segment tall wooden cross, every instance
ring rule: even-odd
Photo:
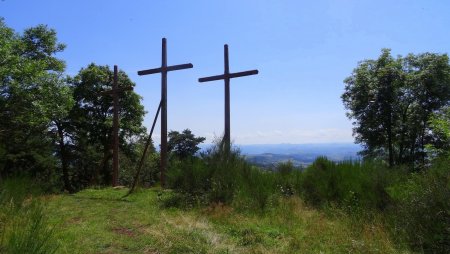
[[[231,144],[230,137],[230,79],[240,77],[258,74],[258,70],[254,70],[232,73],[229,72],[229,67],[228,44],[224,44],[224,74],[220,75],[212,76],[209,77],[199,78],[199,82],[206,82],[220,80],[224,80],[225,86],[225,127],[224,138],[225,148],[228,152],[230,149],[230,142]]]
[[[111,90],[102,92],[102,94],[109,95],[113,96],[113,163],[112,184],[113,188],[118,185],[119,168],[119,159],[118,155],[119,151],[119,139],[118,135],[119,131],[119,94],[129,90],[133,90],[132,86],[127,87],[123,87],[119,88],[118,85],[118,69],[117,65],[114,65],[114,70],[113,89]]]
[[[138,75],[147,75],[152,74],[161,73],[161,146],[160,155],[161,163],[160,167],[161,173],[161,186],[165,188],[165,174],[167,170],[168,149],[167,140],[167,74],[169,71],[173,71],[191,68],[194,66],[190,63],[177,65],[167,66],[167,57],[166,38],[162,38],[162,60],[161,67],[147,70],[138,71]]]

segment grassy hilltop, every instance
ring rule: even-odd
[[[218,253],[445,253],[449,250],[448,219],[450,188],[450,178],[447,160],[437,164],[425,173],[405,173],[401,169],[387,170],[377,163],[344,162],[336,163],[320,158],[303,171],[297,170],[290,163],[280,164],[276,171],[263,171],[247,163],[239,155],[216,164],[219,158],[185,162],[172,169],[169,175],[169,190],[158,187],[143,189],[125,197],[129,189],[97,188],[86,189],[74,194],[44,194],[39,189],[39,185],[26,178],[4,180],[0,188],[0,253]]]
[[[162,191],[158,188],[142,191],[128,198],[122,198],[126,191],[108,188],[99,190],[89,189],[73,195],[58,195],[46,196],[43,201],[48,211],[51,224],[55,225],[55,240],[60,247],[56,253],[350,253],[396,253],[400,252],[391,240],[385,228],[377,222],[362,225],[358,225],[342,214],[327,214],[306,206],[300,199],[295,197],[282,199],[278,205],[271,207],[265,212],[239,212],[229,206],[218,204],[206,207],[188,210],[166,207],[164,201],[174,194],[170,191]]]

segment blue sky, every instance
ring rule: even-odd
[[[67,49],[58,55],[67,62],[67,73],[73,75],[92,62],[103,65],[117,65],[128,74],[137,85],[135,91],[143,97],[143,103],[148,113],[145,119],[145,126],[150,127],[160,97],[160,75],[140,77],[136,71],[160,66],[161,38],[166,37],[168,41],[168,64],[194,63],[193,69],[168,73],[168,118],[169,130],[182,130],[189,127],[196,135],[207,137],[209,141],[223,133],[223,81],[197,83],[199,77],[221,74],[223,70],[223,44],[229,44],[231,72],[258,69],[260,75],[234,79],[231,83],[231,136],[236,144],[309,143],[352,142],[352,124],[346,117],[340,97],[344,88],[343,80],[352,73],[358,61],[376,58],[382,48],[391,48],[394,55],[425,52],[450,53],[450,1],[440,0],[384,0],[380,1],[352,0],[305,1],[295,0],[205,0],[89,1],[85,0],[69,1],[47,0],[32,1],[18,0],[1,0],[0,5],[0,16],[4,17],[7,25],[20,32],[25,28],[44,23],[57,30],[59,40],[67,44]],[[159,123],[156,130],[155,142],[159,144]]]

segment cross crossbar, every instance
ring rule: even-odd
[[[193,68],[193,64],[189,63],[190,64],[183,64],[157,68],[139,71],[138,70],[138,75],[143,76],[141,75],[146,75],[159,73],[173,71],[191,68]]]
[[[258,74],[258,70],[252,70],[250,71],[237,72],[235,73],[225,74],[207,77],[203,78],[199,78],[199,82],[207,82],[212,81],[221,80],[229,78],[234,78],[247,76],[254,75]]]

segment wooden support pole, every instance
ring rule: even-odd
[[[146,142],[145,147],[137,168],[135,177],[134,178],[132,185],[129,191],[126,196],[130,195],[134,190],[139,180],[140,173],[143,165],[144,163],[145,158],[147,154],[148,148],[150,145],[152,140],[152,136],[161,108],[162,101],[161,103],[160,101],[154,120],[151,129],[150,133]]]

